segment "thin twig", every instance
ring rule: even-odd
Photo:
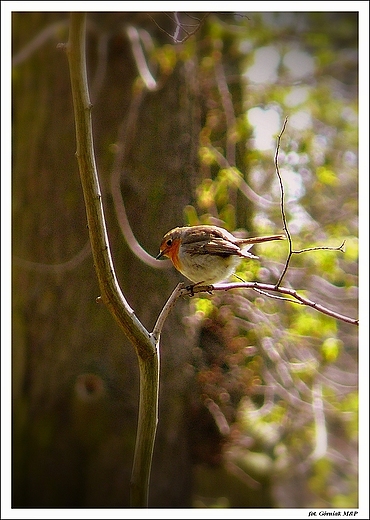
[[[288,227],[285,209],[285,196],[284,187],[278,163],[278,158],[282,136],[287,126],[288,118],[286,117],[281,130],[277,137],[277,143],[274,161],[276,173],[279,181],[281,194],[281,211],[284,230],[285,230],[289,245],[289,250],[285,265],[276,284],[276,288],[279,287],[287,271],[291,259],[294,254],[299,254],[312,251],[328,250],[331,251],[339,251],[344,252],[344,247],[345,241],[343,241],[341,245],[337,247],[321,246],[306,248],[299,250],[293,250],[292,239]]]
[[[175,32],[173,38],[175,42],[178,42],[179,40],[179,36],[181,25],[180,19],[179,17],[179,13],[175,12],[174,15],[176,26]],[[183,28],[184,32],[188,35],[187,31]]]
[[[183,290],[185,287],[184,283],[179,283],[171,294],[167,301],[163,307],[159,316],[156,322],[153,330],[152,335],[156,342],[159,342],[160,336],[164,323],[175,304],[178,298],[183,294]]]
[[[292,299],[287,298],[283,296],[279,296],[272,294],[269,293],[263,290],[256,288],[254,288],[254,291],[258,293],[273,299],[281,300],[287,302],[295,303],[298,304],[303,305],[303,303]]]
[[[209,13],[205,13],[203,17],[199,19],[187,15],[191,18],[197,20],[198,24],[186,24],[182,22],[180,23],[177,18],[173,19],[168,13],[163,13],[170,19],[175,22],[176,26],[175,33],[174,35],[165,30],[160,24],[158,24],[154,17],[148,13],[149,18],[152,20],[157,27],[174,41],[174,43],[183,43],[189,38],[195,34],[201,27],[207,17],[208,17]],[[185,33],[185,37],[181,39],[178,38],[178,34],[180,29]],[[195,27],[194,31],[187,31],[184,27],[191,27],[191,28]]]
[[[282,281],[287,271],[290,261],[292,254],[292,241],[290,233],[288,228],[286,216],[285,211],[285,194],[284,187],[279,168],[278,159],[281,141],[282,136],[287,126],[288,118],[286,117],[284,121],[283,126],[280,132],[277,137],[277,143],[274,161],[276,173],[279,181],[280,186],[281,198],[281,210],[283,225],[288,240],[289,248],[288,256],[284,267],[277,283],[276,284],[276,288],[278,288]]]
[[[296,290],[279,286],[261,283],[259,282],[245,282],[241,283],[237,282],[235,283],[227,283],[209,286],[196,285],[191,287],[183,288],[180,292],[180,296],[192,296],[195,294],[203,292],[220,291],[226,291],[234,289],[243,288],[261,291],[268,291],[274,293],[283,294],[289,296],[294,299],[293,302],[307,306],[336,319],[346,322],[353,325],[359,325],[359,320],[357,319],[346,316],[331,310],[307,298],[300,295]],[[292,302],[291,298],[285,301]]]
[[[299,254],[312,251],[326,250],[333,251],[339,251],[344,253],[345,251],[344,247],[345,243],[345,241],[343,241],[341,245],[337,247],[324,246],[320,246],[307,248],[300,250],[294,250],[293,249],[292,254]]]

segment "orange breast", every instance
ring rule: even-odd
[[[176,269],[179,270],[181,269],[181,264],[179,258],[179,254],[178,256],[180,245],[180,239],[174,239],[171,246],[167,253],[167,255],[171,260]]]

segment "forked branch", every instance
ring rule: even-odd
[[[69,64],[75,120],[78,164],[84,196],[91,247],[102,300],[107,306],[123,331],[135,347],[140,371],[140,395],[138,425],[131,481],[131,507],[147,507],[150,472],[158,417],[159,359],[158,343],[137,318],[121,291],[115,274],[106,227],[98,176],[95,161],[91,120],[91,108],[87,80],[85,44],[86,18],[85,13],[73,12],[70,17],[70,29],[69,40],[66,46]]]
[[[156,338],[160,336],[161,330],[168,315],[175,304],[178,298],[186,296],[193,296],[199,293],[211,293],[214,291],[228,291],[234,289],[251,289],[266,296],[288,302],[302,305],[313,308],[317,311],[344,322],[354,325],[359,325],[359,320],[355,318],[349,317],[327,308],[299,294],[296,290],[275,285],[256,282],[236,282],[234,283],[225,283],[214,285],[193,285],[187,286],[183,283],[178,284],[170,296],[162,310],[160,317],[157,321],[155,329],[156,333]]]

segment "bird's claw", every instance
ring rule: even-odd
[[[189,292],[191,297],[195,296],[194,289],[197,285],[199,287],[200,285],[201,287],[204,282],[199,282],[186,286],[186,290]],[[212,294],[213,290],[214,290],[214,286],[210,284],[206,284],[208,285],[204,285],[204,290],[210,294]]]

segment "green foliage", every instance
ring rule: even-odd
[[[162,73],[166,75],[170,75],[172,73],[175,66],[178,60],[177,54],[175,48],[171,45],[165,45],[154,50],[152,55],[152,59],[156,61],[158,64]],[[186,55],[184,52],[181,59],[186,59]]]
[[[291,324],[291,330],[294,334],[298,334],[302,336],[308,336],[321,337],[325,335],[335,334],[337,330],[337,321],[330,317],[321,315],[311,309],[296,308]]]
[[[325,340],[321,346],[321,352],[323,360],[328,363],[331,363],[336,361],[339,355],[340,351],[343,346],[342,341],[337,338],[331,337]]]
[[[335,173],[331,170],[323,166],[321,166],[316,170],[316,174],[319,181],[324,184],[330,186],[334,186],[338,185],[339,181],[339,180]]]
[[[206,318],[210,316],[213,311],[213,305],[211,300],[210,300],[206,297],[200,297],[196,299],[194,303],[195,309],[196,314],[200,315],[202,318]]]
[[[284,281],[312,300],[344,314],[355,316],[358,254],[357,233],[357,100],[356,81],[357,17],[355,13],[255,13],[247,18],[235,18],[233,23],[223,23],[215,17],[209,17],[204,38],[199,80],[206,100],[202,121],[199,152],[200,174],[192,205],[186,208],[186,223],[218,223],[230,230],[245,228],[250,235],[282,232],[281,194],[274,163],[277,136],[287,115],[288,123],[281,140],[279,167],[284,187],[284,207],[294,249],[337,247],[345,240],[345,252],[323,249],[294,255]],[[201,394],[215,401],[233,428],[225,458],[258,480],[267,475],[284,496],[283,486],[304,474],[305,499],[294,503],[298,507],[357,507],[356,468],[348,462],[357,449],[357,393],[337,386],[349,372],[352,378],[357,370],[357,360],[353,353],[357,345],[357,330],[344,334],[341,322],[313,309],[241,291],[194,298],[193,305],[206,328],[215,327],[225,344],[221,364],[215,363],[199,371]],[[236,274],[245,280],[275,281],[284,264],[288,245],[284,242],[257,248],[260,261],[242,262]],[[342,443],[346,454],[342,460],[334,455],[337,442]],[[210,36],[217,35],[217,42],[210,43]],[[228,401],[219,396],[234,396]],[[232,401],[236,414],[229,410]],[[263,54],[265,61],[257,62]]]

